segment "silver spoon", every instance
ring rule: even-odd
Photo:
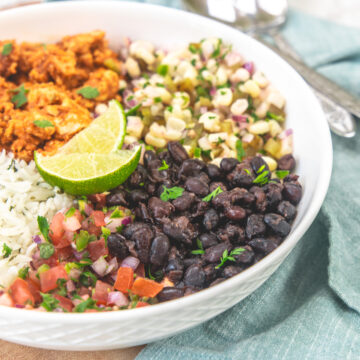
[[[360,100],[359,100],[342,88],[306,65],[278,31],[281,26],[285,23],[287,15],[288,7],[287,0],[183,0],[184,3],[188,10],[217,20],[237,28],[252,35],[282,57],[295,68],[312,87],[315,93],[319,99],[326,114],[329,125],[332,131],[337,134],[344,137],[353,137],[356,133],[356,124],[354,118],[351,114],[360,117]],[[270,35],[278,47],[273,46],[263,40],[260,36],[264,34]]]

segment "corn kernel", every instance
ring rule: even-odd
[[[95,109],[95,113],[99,115],[101,115],[107,111],[108,107],[106,104],[101,103],[97,105],[96,105]]]
[[[271,104],[275,106],[279,109],[281,109],[284,107],[285,103],[285,98],[277,91],[271,91],[268,96],[267,99],[267,101]]]
[[[244,82],[250,79],[250,74],[247,70],[243,68],[240,68],[236,70],[230,77],[231,82],[235,83]]]
[[[210,150],[215,146],[209,140],[207,136],[203,136],[198,140],[198,144],[201,149],[206,150]]]
[[[265,76],[261,71],[256,71],[253,75],[252,79],[258,84],[260,88],[265,88],[269,83],[268,79]]]
[[[177,105],[181,108],[184,109],[188,107],[190,103],[190,97],[188,93],[186,92],[175,92],[174,96],[173,94],[172,105],[175,106],[173,105]]]
[[[125,63],[125,67],[129,75],[133,78],[139,77],[141,73],[141,71],[138,62],[131,57],[128,57]]]
[[[249,126],[249,132],[253,134],[264,134],[270,131],[270,127],[268,122],[261,120],[256,122],[255,122]]]
[[[213,100],[213,103],[215,107],[225,106],[229,106],[232,102],[233,98],[233,94],[230,88],[222,88],[217,90],[215,96]]]
[[[205,124],[204,125],[205,130],[209,131],[210,132],[218,132],[221,130],[220,123],[220,118],[218,114],[212,112],[208,112],[204,114],[199,118],[199,123]]]
[[[174,116],[170,116],[167,121],[166,124],[167,129],[169,130],[169,129],[178,131],[182,132],[186,128],[186,124],[185,121]]]
[[[232,105],[230,109],[231,113],[236,116],[242,115],[248,108],[249,104],[247,99],[237,99]]]
[[[155,123],[152,123],[149,129],[149,131],[153,136],[158,137],[164,137],[166,132],[166,128],[164,126],[157,124],[159,123],[153,122]]]
[[[136,41],[131,44],[130,47],[130,54],[135,57],[143,60],[149,65],[153,64],[155,62],[155,58],[153,54],[154,52],[154,45],[149,42],[139,40],[141,41]]]
[[[272,138],[271,138],[265,143],[264,148],[264,150],[271,154],[272,156],[276,156],[277,154],[280,150],[280,145],[279,141],[277,141]]]
[[[158,148],[162,148],[166,146],[167,143],[165,139],[163,138],[157,137],[153,135],[149,132],[148,132],[145,137],[145,142],[149,145],[151,145]]]
[[[282,129],[278,122],[275,120],[270,120],[269,122],[270,130],[270,134],[272,137],[276,137],[278,135],[282,132]]]
[[[130,145],[138,141],[138,138],[134,137],[135,136],[126,135],[124,139],[124,144],[129,145]]]
[[[262,158],[266,163],[268,166],[270,171],[273,171],[277,169],[277,164],[276,160],[273,159],[273,158],[266,156],[262,156]]]
[[[239,87],[240,90],[250,95],[254,98],[256,98],[258,97],[260,93],[260,89],[257,83],[253,80],[247,80],[244,84]]]
[[[182,133],[182,132],[177,130],[171,129],[167,129],[165,134],[165,138],[168,140],[173,141],[177,141],[181,139],[183,134]]]
[[[135,137],[136,139],[140,139],[142,134],[143,128],[144,130],[144,125],[140,117],[134,116],[128,116],[127,119],[127,133],[131,136]]]
[[[264,101],[265,102],[260,103],[260,104],[256,109],[255,113],[258,117],[262,118],[266,116],[266,114],[269,109],[269,103]]]
[[[227,70],[222,66],[220,66],[216,73],[216,85],[218,86],[222,85],[226,83],[228,79]]]
[[[208,138],[210,143],[218,143],[222,141],[226,141],[228,137],[228,134],[225,132],[220,132],[218,133],[213,133],[208,135]]]

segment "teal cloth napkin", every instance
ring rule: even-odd
[[[292,252],[272,277],[255,292],[231,309],[211,320],[193,329],[176,336],[149,345],[138,355],[137,360],[203,359],[244,360],[264,359],[269,360],[285,359],[348,360],[360,358],[360,183],[360,130],[354,139],[346,139],[333,135],[334,159],[333,174],[328,194],[320,212],[313,224]],[[312,66],[356,95],[360,97],[360,30],[348,28],[292,11],[283,33],[298,53]],[[181,8],[180,0],[133,0]]]

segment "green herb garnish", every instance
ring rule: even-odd
[[[162,201],[166,201],[175,199],[179,197],[183,194],[184,190],[183,188],[177,187],[168,188],[165,186],[163,186],[164,189],[160,196],[160,198]]]
[[[197,86],[195,90],[196,90],[197,95],[200,97],[204,97],[210,99],[211,99],[211,97],[209,93],[209,90],[199,85],[200,86]]]
[[[107,243],[107,240],[110,235],[111,235],[111,231],[107,228],[102,226],[101,229],[103,237],[104,237],[105,243]]]
[[[198,147],[197,146],[194,150],[194,157],[196,158],[200,158],[201,156],[202,149]]]
[[[63,278],[58,278],[56,282],[56,283],[58,286],[58,294],[62,296],[66,296],[67,294],[66,284],[67,280]]]
[[[165,85],[161,83],[156,83],[156,86],[159,87],[165,88]]]
[[[16,163],[15,159],[12,159],[10,164],[7,169],[7,170],[11,170],[11,169],[15,172],[19,171],[18,170],[15,165],[16,165]]]
[[[192,254],[197,255],[201,255],[205,253],[204,248],[203,250],[203,245],[199,238],[198,237],[196,241],[197,243],[198,249],[191,251]]]
[[[127,117],[128,116],[136,115],[138,109],[141,107],[142,103],[140,103],[136,105],[125,112],[125,116]]]
[[[213,199],[218,195],[223,192],[223,191],[219,185],[215,190],[208,195],[202,199],[202,201],[209,202]]]
[[[241,162],[246,154],[242,144],[242,142],[239,138],[236,142],[236,145],[237,159],[240,163]]]
[[[100,95],[100,93],[96,87],[86,86],[82,88],[77,90],[76,92],[82,96],[87,99],[93,99]]]
[[[87,246],[89,242],[90,238],[90,236],[88,232],[84,230],[80,230],[80,233],[75,235],[75,242],[77,251],[80,252],[84,250]]]
[[[200,44],[194,43],[190,43],[192,44],[189,44],[188,48],[191,53],[196,54],[198,51],[199,53],[200,48]]]
[[[16,93],[11,98],[11,102],[14,104],[16,109],[17,109],[21,107],[28,102],[26,95],[29,91],[30,90],[25,89],[24,85],[22,85],[17,88],[9,91]]]
[[[166,170],[169,169],[169,165],[167,164],[165,160],[162,160],[162,166],[158,168],[158,171]]]
[[[252,175],[251,174],[250,170],[245,168],[244,170],[248,175]]]
[[[155,97],[154,99],[154,103],[161,103],[162,101],[161,97]]]
[[[6,43],[5,45],[4,43],[1,54],[3,56],[8,56],[12,51],[13,47],[12,43]]]
[[[157,68],[157,73],[160,75],[165,77],[167,74],[169,69],[168,65],[164,64],[160,64]]]
[[[39,229],[44,238],[47,242],[51,242],[49,236],[49,226],[48,222],[46,218],[42,216],[38,216],[37,219]]]
[[[71,217],[75,214],[76,210],[74,207],[72,207],[65,213],[65,217],[67,218]]]
[[[255,109],[253,103],[253,98],[250,96],[249,95],[247,99],[248,101],[248,106],[247,111],[249,111],[249,112]]]
[[[218,138],[216,145],[219,145],[225,142],[225,140],[219,137]]]
[[[225,262],[227,261],[231,261],[235,262],[235,258],[232,256],[237,255],[238,255],[246,250],[243,248],[237,248],[233,250],[229,254],[227,249],[225,249],[222,256],[220,260],[221,262],[215,268],[217,269],[224,265]]]
[[[82,302],[76,306],[75,305],[74,311],[82,313],[83,312],[87,309],[94,309],[95,307],[96,302],[92,298],[88,298],[88,299]]]
[[[191,62],[192,66],[194,66],[195,68],[196,64],[196,59],[192,59]]]
[[[206,158],[211,159],[211,149],[207,150],[201,150],[201,155]]]
[[[110,217],[110,219],[119,218],[120,218],[124,215],[123,214],[121,210],[118,209],[120,208],[116,208],[112,213]]]
[[[286,170],[278,170],[276,171],[275,172],[276,176],[280,179],[284,179],[285,177],[289,175],[290,171]]]
[[[29,266],[24,266],[23,268],[19,269],[18,273],[18,277],[19,277],[25,280],[28,276],[29,268]]]
[[[253,181],[254,184],[258,184],[262,186],[268,183],[269,182],[269,178],[268,176],[269,172],[270,171],[266,170],[262,172],[261,172]]]
[[[38,127],[41,128],[54,127],[54,125],[49,121],[45,119],[41,120],[37,120],[33,121],[33,124]]]
[[[51,257],[54,254],[55,250],[54,246],[50,243],[42,243],[39,245],[40,253],[40,257],[43,259],[47,259]]]
[[[283,122],[284,121],[284,117],[280,115],[277,115],[273,113],[268,111],[266,114],[266,117],[273,119],[279,122]]]
[[[214,58],[218,57],[220,55],[221,49],[222,40],[220,39],[218,39],[218,43],[216,48],[212,54],[211,57]]]
[[[2,250],[2,254],[4,258],[8,258],[11,254],[12,253],[12,249],[5,243],[4,242]]]
[[[86,271],[81,274],[79,279],[82,285],[83,285],[86,287],[93,286],[96,284],[97,278],[93,273],[89,271]]]
[[[49,312],[54,310],[58,307],[59,301],[51,294],[40,293],[43,299],[43,302],[39,305],[45,308]]]

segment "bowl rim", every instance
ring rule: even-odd
[[[21,321],[30,320],[40,323],[53,323],[58,321],[64,324],[75,323],[79,324],[102,323],[117,321],[140,320],[146,317],[154,316],[158,313],[170,312],[185,308],[194,303],[206,302],[206,299],[218,293],[223,293],[239,284],[250,280],[270,265],[283,257],[284,253],[288,254],[308,229],[318,213],[327,193],[331,177],[333,158],[332,142],[329,128],[323,111],[318,100],[304,80],[288,63],[264,45],[255,39],[251,38],[262,51],[264,55],[269,54],[282,66],[296,78],[298,82],[303,84],[309,93],[314,106],[313,111],[318,114],[317,121],[322,122],[324,132],[322,136],[323,157],[325,161],[322,165],[322,171],[319,173],[316,190],[309,206],[301,221],[279,247],[258,262],[237,275],[209,288],[204,289],[192,295],[141,308],[115,311],[92,313],[61,313],[45,312],[33,310],[31,311],[17,308],[13,308],[0,305],[0,314],[1,318],[21,319]],[[110,0],[88,1],[56,2],[39,4],[2,11],[0,15],[0,19],[7,16],[35,12],[44,9],[55,10],[59,8],[87,8],[91,7],[95,9],[99,6],[104,7],[115,6],[120,8],[131,7],[140,11],[144,9],[156,11],[158,16],[170,14],[185,16],[190,20],[206,23],[211,23],[221,29],[237,31],[239,37],[249,37],[249,36],[229,26],[212,19],[178,9],[152,4],[123,1],[119,2]]]

